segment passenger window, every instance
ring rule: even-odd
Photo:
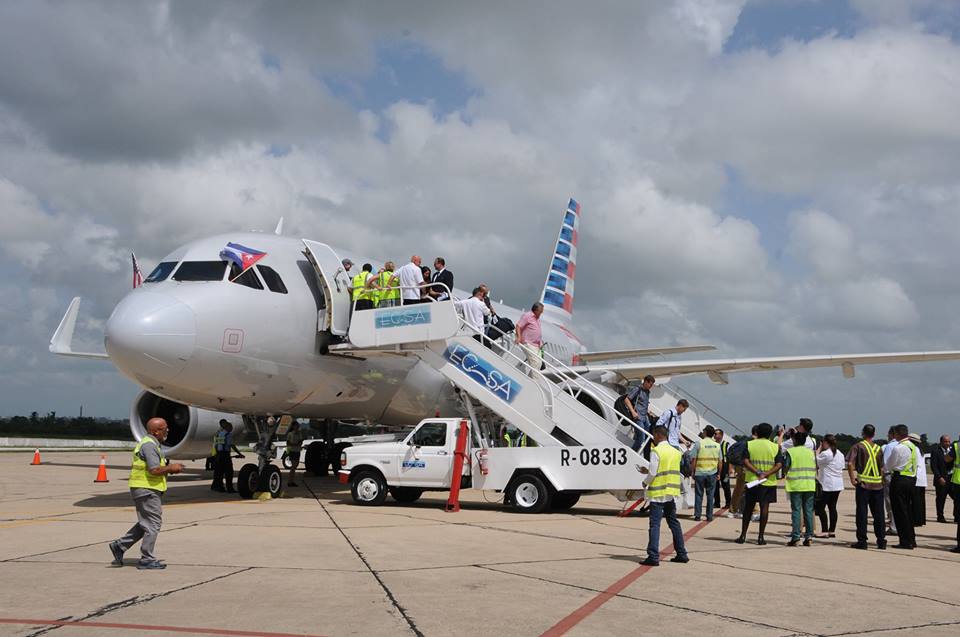
[[[222,281],[224,274],[227,265],[222,261],[202,261],[188,262],[184,261],[173,275],[173,279],[179,281]]]
[[[178,263],[174,261],[169,262],[162,262],[158,264],[145,280],[144,283],[151,283],[165,281]]]
[[[446,435],[447,427],[446,423],[425,423],[413,436],[410,442],[413,445],[424,447],[441,447],[446,446]]]
[[[270,291],[277,293],[286,294],[288,291],[278,273],[271,267],[263,265],[257,265],[256,267],[267,286]]]
[[[230,281],[253,289],[262,290],[263,286],[254,271],[254,268],[249,268],[241,273],[240,267],[231,262],[229,279]]]

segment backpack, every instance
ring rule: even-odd
[[[681,455],[680,469],[681,475],[688,478],[693,476],[693,463],[690,450]]]
[[[747,440],[742,440],[736,442],[728,447],[727,452],[727,462],[733,466],[743,466],[744,459],[747,457]]]
[[[615,401],[613,406],[615,410],[626,418],[632,421],[632,417],[629,410],[626,405],[625,400],[630,397],[631,402],[635,405],[636,398],[639,390],[639,386],[629,390],[625,393],[621,394]]]

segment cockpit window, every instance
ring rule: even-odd
[[[256,267],[267,286],[272,292],[284,294],[288,292],[279,274],[271,267],[264,265],[257,265]]]
[[[174,261],[169,262],[162,262],[158,264],[145,280],[144,283],[151,283],[165,281],[178,263]]]
[[[235,263],[231,263],[229,278],[231,282],[246,286],[258,290],[262,290],[263,286],[252,267],[247,269],[241,273],[240,269]]]
[[[224,261],[187,261],[183,262],[173,275],[173,279],[179,281],[222,281],[226,267]]]

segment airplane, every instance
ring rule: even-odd
[[[426,415],[455,416],[463,413],[459,395],[447,379],[419,358],[398,352],[357,349],[346,344],[351,316],[350,284],[344,261],[374,264],[374,272],[383,263],[328,244],[282,236],[282,218],[274,233],[234,232],[206,237],[175,249],[117,304],[105,326],[105,353],[75,352],[71,346],[81,298],[74,298],[50,341],[50,351],[58,355],[109,360],[118,370],[143,388],[133,402],[129,424],[136,440],[142,438],[148,418],[163,416],[171,428],[164,450],[171,458],[206,458],[219,418],[240,415],[254,425],[268,415],[303,418],[364,420],[376,424],[414,425]],[[572,329],[574,290],[581,210],[578,201],[568,200],[540,299],[545,309],[541,320],[546,355],[582,380],[576,399],[601,416],[616,423],[611,400],[630,383],[651,374],[664,382],[677,376],[704,372],[714,383],[727,384],[729,373],[836,366],[847,379],[854,376],[856,365],[960,360],[960,351],[882,353],[702,360],[643,360],[649,356],[714,350],[708,345],[590,352]],[[524,310],[493,302],[495,312],[516,322]],[[229,244],[236,247],[240,265],[221,255]],[[470,294],[454,288],[453,297],[464,299]]]

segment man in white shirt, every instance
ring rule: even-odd
[[[812,450],[816,453],[817,449],[817,444],[815,439],[812,435],[813,424],[811,419],[807,418],[800,418],[796,429],[807,434],[804,446]],[[779,433],[778,443],[783,451],[793,447],[794,443],[792,437],[794,429],[789,429],[785,432],[782,428]]]
[[[422,260],[418,255],[414,255],[408,263],[400,267],[396,272],[400,282],[402,301],[403,305],[421,303],[421,291],[424,281],[422,271],[420,265]]]
[[[484,317],[490,315],[490,311],[483,299],[483,291],[481,287],[473,288],[472,297],[462,301],[455,301],[455,306],[463,312],[464,321],[472,328],[473,338],[483,343],[482,337],[484,328]]]
[[[658,420],[655,426],[662,426],[666,428],[668,433],[667,440],[668,444],[682,451],[680,437],[682,415],[689,406],[687,399],[680,399],[675,408],[664,410]]]
[[[894,435],[899,444],[890,452],[889,463],[885,462],[885,468],[891,473],[890,494],[898,534],[900,541],[894,548],[913,550],[916,546],[913,519],[913,502],[916,480],[916,470],[914,446],[908,441],[909,429],[905,424],[899,424],[894,427]]]
[[[887,525],[887,535],[897,534],[896,523],[892,511],[892,503],[890,495],[890,471],[888,468],[891,456],[899,443],[894,437],[894,427],[890,427],[888,431],[887,443],[882,447],[883,457],[884,486],[885,514]]]

